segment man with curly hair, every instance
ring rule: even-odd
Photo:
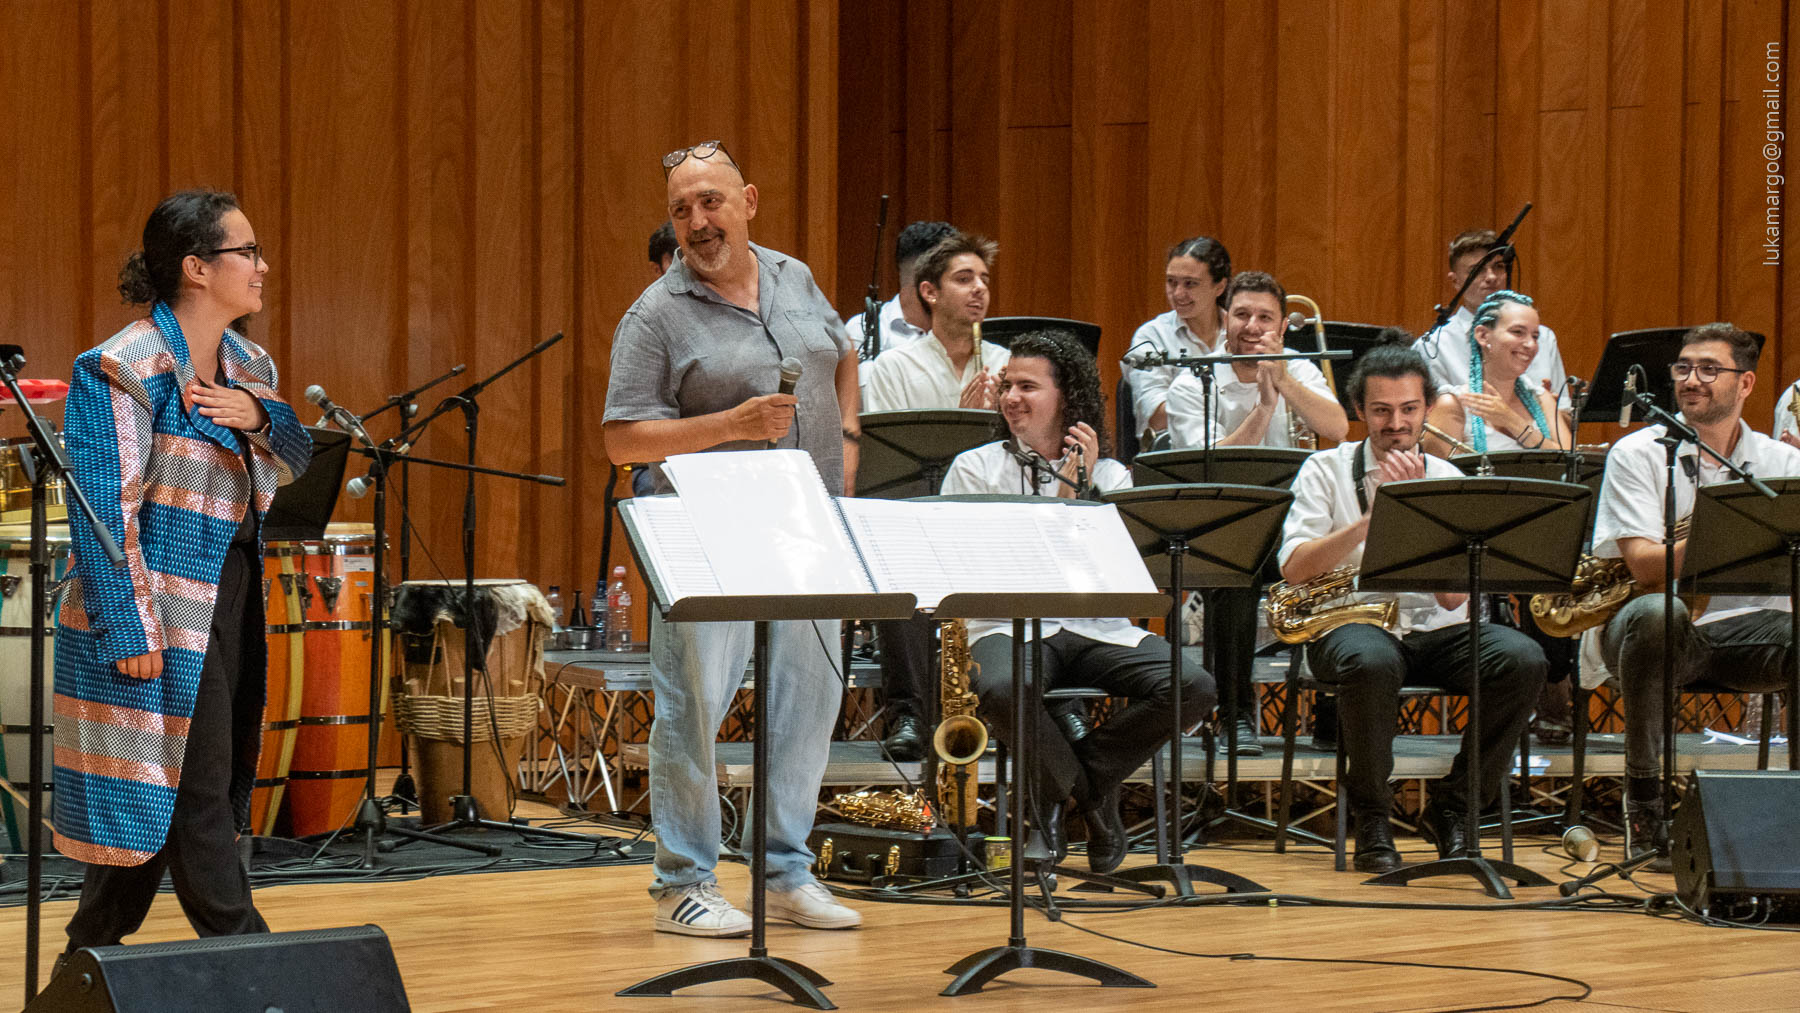
[[[1121,783],[1167,741],[1173,722],[1169,643],[1123,619],[1048,619],[1043,622],[1044,689],[1091,685],[1130,701],[1079,741],[1070,741],[1048,706],[1036,714],[1033,790],[1046,813],[1046,842],[1060,860],[1063,854],[1062,813],[1070,798],[1088,826],[1088,866],[1101,873],[1115,869],[1125,856],[1126,838],[1118,808]],[[1105,457],[1101,423],[1104,411],[1095,361],[1071,334],[1038,330],[1016,338],[996,389],[999,405],[998,440],[961,454],[952,464],[941,489],[944,494],[1017,494],[1071,497],[1131,486],[1130,472],[1119,462]],[[969,620],[968,635],[973,663],[972,687],[980,699],[979,713],[1001,741],[1014,741],[1011,624],[992,620]],[[1214,682],[1192,650],[1183,664],[1182,712],[1184,722],[1197,721],[1214,707]],[[1020,459],[1046,461],[1034,468]]]

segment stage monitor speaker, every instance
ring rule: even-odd
[[[1677,896],[1693,911],[1731,920],[1746,917],[1783,921],[1800,921],[1800,782],[1800,771],[1698,771],[1680,804],[1673,827],[1672,860]]]
[[[342,1013],[353,1010],[369,1013],[403,1013],[410,1008],[388,938],[376,925],[210,938],[186,941],[86,948],[76,953],[24,1013]]]

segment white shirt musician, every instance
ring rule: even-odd
[[[1800,449],[1800,381],[1786,388],[1778,400],[1772,431],[1786,444]]]
[[[1626,603],[1607,623],[1584,634],[1582,684],[1591,687],[1618,672],[1625,706],[1628,855],[1651,848],[1668,855],[1660,785],[1663,715],[1664,595],[1649,592]],[[1713,323],[1690,330],[1672,370],[1681,417],[1706,444],[1761,479],[1800,475],[1800,451],[1752,430],[1741,418],[1743,403],[1754,388],[1757,349],[1753,338],[1729,323]],[[1696,617],[1679,597],[1674,603],[1675,680],[1678,686],[1701,680],[1748,692],[1776,691],[1787,684],[1783,666],[1794,664],[1787,597],[1783,596],[1713,597],[1704,613]],[[1623,559],[1639,589],[1659,593],[1664,586],[1666,449],[1655,441],[1664,431],[1661,425],[1646,427],[1619,440],[1608,455],[1595,524],[1593,555]],[[1687,443],[1677,449],[1676,512],[1679,519],[1691,517],[1699,487],[1736,481],[1722,466]],[[1676,573],[1681,570],[1689,537],[1680,533],[1674,547]]]
[[[1518,450],[1566,450],[1572,440],[1568,423],[1558,410],[1555,396],[1531,384],[1526,375],[1538,352],[1542,332],[1537,311],[1529,297],[1502,288],[1483,302],[1477,310],[1468,357],[1469,386],[1441,391],[1428,419],[1434,427],[1463,441],[1476,453]],[[1422,441],[1427,451],[1448,458],[1454,449],[1444,441],[1428,434]]]
[[[1171,447],[1232,446],[1293,447],[1292,431],[1296,422],[1319,436],[1336,442],[1347,434],[1347,417],[1318,366],[1306,360],[1214,364],[1214,390],[1209,412],[1203,381],[1189,371],[1172,382],[1167,396]],[[1274,278],[1262,272],[1243,272],[1233,278],[1226,295],[1226,350],[1231,354],[1270,354],[1284,352],[1286,292]]]
[[[1396,600],[1399,607],[1398,634],[1361,621],[1338,626],[1308,644],[1306,660],[1317,679],[1338,686],[1341,746],[1348,755],[1346,786],[1356,823],[1356,870],[1383,873],[1401,865],[1388,822],[1394,800],[1388,782],[1393,769],[1392,745],[1402,685],[1426,684],[1466,693],[1470,679],[1465,594],[1358,594],[1357,601]],[[1446,461],[1422,453],[1416,446],[1432,391],[1425,362],[1410,348],[1388,345],[1374,348],[1359,361],[1348,388],[1369,431],[1368,439],[1312,455],[1293,482],[1295,500],[1285,524],[1279,558],[1284,579],[1293,584],[1312,580],[1338,567],[1360,565],[1375,490],[1385,483],[1424,478],[1459,478],[1461,473]],[[1543,650],[1517,630],[1487,624],[1481,634],[1482,724],[1469,730],[1449,775],[1434,787],[1426,821],[1444,858],[1465,850],[1463,812],[1495,795],[1547,671]],[[1469,735],[1481,735],[1480,793],[1469,791],[1466,760]]]
[[[1224,245],[1212,237],[1200,236],[1179,241],[1167,254],[1165,270],[1165,294],[1170,310],[1142,324],[1132,336],[1127,355],[1154,353],[1173,358],[1209,353],[1223,345],[1225,334],[1223,293],[1231,276],[1230,255]],[[1155,444],[1167,431],[1166,402],[1169,387],[1185,370],[1167,365],[1136,368],[1122,361],[1121,369],[1131,396],[1136,430],[1144,450],[1156,449]]]
[[[991,266],[998,245],[981,237],[955,231],[923,256],[917,270],[917,289],[932,318],[931,340],[920,340],[880,353],[869,372],[863,409],[870,412],[903,410],[990,409],[994,407],[994,377],[1009,355],[1001,346],[977,340],[977,326],[986,316],[990,298]]]
[[[1469,338],[1475,322],[1475,312],[1484,301],[1507,285],[1507,262],[1503,256],[1487,260],[1445,326],[1422,336],[1414,346],[1426,360],[1435,385],[1441,390],[1468,389],[1470,374]],[[1552,390],[1560,410],[1569,412],[1571,403],[1566,387],[1567,375],[1555,333],[1548,327],[1540,327],[1538,349],[1523,376],[1533,390]],[[1499,237],[1490,229],[1468,230],[1452,240],[1449,250],[1449,270],[1445,279],[1452,293],[1461,286]]]
[[[1130,701],[1077,743],[1066,738],[1046,707],[1034,712],[1037,753],[1031,774],[1040,805],[1048,811],[1050,844],[1060,853],[1063,802],[1071,797],[1088,825],[1088,865],[1097,871],[1110,871],[1123,860],[1127,843],[1119,812],[1120,784],[1166,742],[1174,724],[1169,643],[1121,618],[1045,620],[1043,624],[1044,687],[1093,686]],[[1101,427],[1103,408],[1095,359],[1067,332],[1046,329],[1015,338],[1012,357],[1000,374],[999,397],[1004,442],[990,443],[958,456],[941,486],[944,494],[1031,494],[1071,498],[1081,483],[1109,490],[1130,486],[1130,475],[1119,462],[1102,456]],[[1011,624],[970,619],[967,626],[974,670],[970,684],[980,699],[980,714],[1001,741],[1014,742]],[[1197,652],[1189,651],[1183,658],[1182,718],[1196,722],[1212,709],[1216,692]],[[1034,468],[1018,461],[1012,451],[1035,454],[1049,464]]]

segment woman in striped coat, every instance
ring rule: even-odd
[[[142,248],[122,269],[120,289],[128,302],[151,305],[151,313],[76,359],[65,411],[65,441],[76,475],[127,559],[125,568],[109,566],[84,515],[71,513],[73,562],[58,613],[54,703],[54,815],[57,848],[88,865],[79,907],[68,928],[69,950],[117,943],[140,926],[166,869],[184,911],[200,936],[266,931],[236,850],[237,828],[246,824],[265,683],[258,527],[277,486],[290,481],[310,463],[310,440],[291,409],[276,393],[277,372],[269,355],[230,328],[231,322],[260,310],[267,264],[248,220],[230,194],[186,190],[161,201],[145,225]]]

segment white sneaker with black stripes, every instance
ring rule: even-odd
[[[703,937],[735,937],[749,935],[752,925],[750,917],[723,897],[716,882],[708,881],[692,885],[684,890],[670,890],[657,899],[655,931]]]

